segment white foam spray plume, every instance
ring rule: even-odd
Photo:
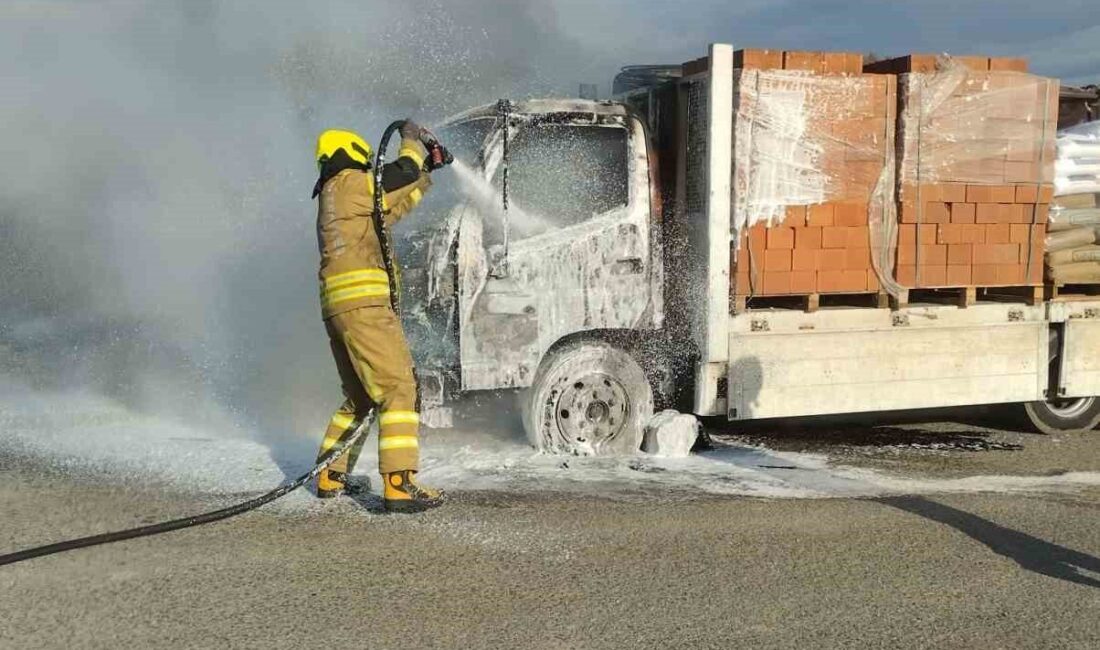
[[[505,216],[501,191],[483,177],[479,172],[460,160],[456,160],[453,164],[456,180],[461,191],[476,209],[482,214],[483,218],[500,220],[507,219],[513,235],[519,238],[525,238],[548,230],[553,226],[546,218],[527,211],[512,201]]]

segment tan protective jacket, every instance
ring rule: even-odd
[[[317,239],[321,257],[319,275],[322,312],[324,319],[362,306],[390,305],[390,286],[383,252],[373,218],[374,202],[374,182],[372,173],[347,168],[328,180],[318,197]],[[431,183],[429,175],[421,171],[418,180],[384,194],[383,209],[386,237],[390,227],[411,211],[420,201]],[[410,157],[421,170],[426,152],[419,141],[408,139],[402,141],[399,157]],[[397,273],[397,260],[391,259],[390,267]]]

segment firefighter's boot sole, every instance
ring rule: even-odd
[[[438,498],[428,499],[408,499],[384,500],[383,505],[386,512],[394,514],[409,514],[423,512],[443,505],[444,501],[444,494],[440,492]]]

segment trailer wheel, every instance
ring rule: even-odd
[[[1083,397],[1072,399],[1058,400],[1046,402],[1025,402],[1024,407],[1028,417],[1036,429],[1045,434],[1072,433],[1084,433],[1095,429],[1100,422],[1100,397]]]
[[[641,366],[627,352],[600,341],[587,341],[567,345],[547,355],[540,365],[532,385],[521,398],[524,426],[531,443],[540,450],[548,453],[582,455],[609,455],[634,453],[641,447],[644,424],[652,417],[654,406],[653,390]]]

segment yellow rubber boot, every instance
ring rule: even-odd
[[[445,493],[441,490],[437,490],[418,485],[415,481],[415,470],[404,470],[386,474],[382,476],[384,485],[383,498],[384,507],[387,512],[402,513],[412,513],[419,512],[442,505],[445,499]]]
[[[332,470],[324,470],[318,475],[317,486],[317,497],[322,498],[331,498],[346,494],[353,496],[369,492],[371,487],[369,479],[361,476],[349,476],[345,473]]]
[[[318,476],[316,493],[318,498],[326,499],[337,497],[344,493],[346,482],[346,476],[342,473],[326,469],[321,472]]]

